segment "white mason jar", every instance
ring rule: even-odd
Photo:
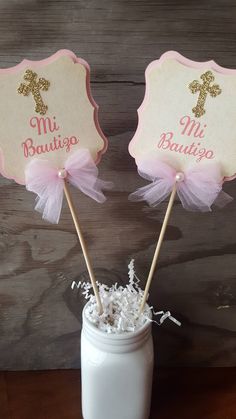
[[[85,308],[83,311],[83,324],[81,336],[81,364],[82,386],[82,410],[84,419],[149,419],[151,396],[153,368],[153,343],[151,331],[152,325],[148,320],[138,331],[119,334],[108,334],[95,327],[85,316]]]

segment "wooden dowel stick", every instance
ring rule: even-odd
[[[144,309],[148,295],[151,283],[155,269],[156,269],[158,258],[165,233],[168,223],[175,197],[176,193],[176,184],[175,184],[172,191],[167,208],[162,226],[159,237],[156,247],[151,266],[146,284],[142,301],[140,309],[140,313],[142,313]]]
[[[86,246],[81,229],[79,223],[78,217],[74,206],[67,182],[64,179],[64,190],[67,201],[72,217],[80,243],[86,264],[89,275],[93,288],[93,289],[97,303],[99,312],[99,314],[103,314],[103,309],[95,277]]]

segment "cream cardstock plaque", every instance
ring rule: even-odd
[[[173,166],[178,170],[183,171],[190,165],[211,162],[220,164],[223,178],[232,178],[236,172],[236,70],[227,69],[219,66],[213,61],[201,63],[190,61],[176,52],[167,52],[158,60],[151,63],[146,69],[146,91],[144,100],[138,111],[139,121],[137,130],[129,146],[130,154],[138,161],[149,154],[157,153],[160,158]]]
[[[63,163],[69,155],[79,148],[88,148],[95,162],[99,161],[101,154],[106,150],[107,142],[99,126],[97,116],[97,106],[90,93],[89,78],[89,66],[85,61],[76,57],[71,51],[62,50],[47,59],[37,62],[25,60],[15,67],[0,70],[0,112],[1,118],[0,129],[1,173],[6,177],[12,179],[21,184],[25,184],[24,170],[27,164],[32,158],[41,158],[50,160],[58,167],[63,167]]]

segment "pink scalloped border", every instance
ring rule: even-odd
[[[4,69],[0,69],[0,74],[16,73],[20,70],[30,66],[31,68],[43,66],[52,62],[56,60],[62,56],[67,56],[71,58],[74,63],[79,63],[85,67],[86,71],[86,88],[89,100],[94,109],[94,122],[98,132],[104,141],[104,145],[103,149],[98,152],[95,162],[97,165],[100,161],[102,156],[106,151],[108,146],[108,141],[101,129],[98,119],[98,111],[99,107],[92,96],[90,82],[90,66],[84,59],[77,57],[71,50],[63,49],[58,51],[49,57],[38,61],[33,61],[26,59],[22,60],[18,65]],[[3,154],[1,149],[0,152],[0,173],[6,178],[15,180],[18,184],[26,184],[16,178],[11,178],[7,177],[4,173],[4,159]]]
[[[148,102],[149,94],[149,87],[147,81],[148,74],[152,69],[156,67],[160,67],[165,60],[170,59],[174,59],[180,63],[188,67],[197,68],[201,68],[208,67],[214,70],[219,73],[224,74],[232,74],[236,75],[236,69],[231,69],[225,68],[219,65],[213,60],[202,62],[197,62],[189,59],[183,56],[176,51],[168,51],[163,53],[160,58],[151,62],[147,67],[145,71],[145,79],[146,85],[144,97],[143,101],[137,111],[138,115],[138,123],[136,131],[134,135],[129,144],[128,149],[131,156],[135,158],[132,154],[130,148],[134,138],[138,133],[140,129],[140,115],[143,110]],[[236,172],[233,176],[224,178],[223,181],[228,181],[232,180],[236,178]]]

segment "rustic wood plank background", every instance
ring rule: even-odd
[[[15,65],[24,58],[41,59],[64,47],[70,49],[90,63],[93,95],[100,107],[99,116],[102,129],[109,138],[109,149],[99,166],[103,178],[116,180],[116,189],[108,195],[108,200],[103,206],[92,202],[86,197],[73,192],[98,279],[107,283],[127,281],[127,262],[135,257],[137,273],[144,280],[147,274],[165,210],[166,203],[152,211],[144,203],[136,204],[127,201],[127,194],[143,183],[136,173],[135,166],[126,149],[137,124],[137,111],[144,94],[144,70],[148,63],[167,50],[173,49],[192,59],[205,61],[213,58],[222,66],[236,67],[236,2],[232,0],[165,0],[56,0],[0,0],[0,54],[1,68]],[[1,177],[0,186],[0,261],[0,369],[78,368],[82,302],[79,292],[70,289],[72,281],[86,278],[85,267],[68,208],[64,206],[60,224],[56,227],[43,222],[38,214],[32,211],[34,197],[22,187]],[[151,290],[151,301],[157,309],[170,309],[182,323],[181,329],[167,323],[161,328],[154,327],[158,364],[208,366],[236,366],[236,181],[226,184],[224,189],[235,197],[235,201],[222,211],[216,209],[212,214],[186,213],[176,201],[161,254],[160,267]]]

